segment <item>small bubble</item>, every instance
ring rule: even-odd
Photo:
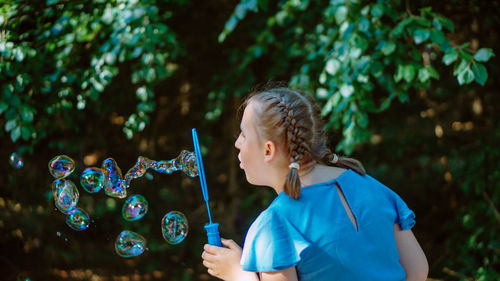
[[[61,232],[57,231],[59,232],[56,232],[56,235],[59,237],[61,237]]]
[[[188,228],[189,228],[187,219],[183,213],[176,211],[171,211],[163,217],[161,226],[162,230],[162,234],[167,243],[175,245],[178,244],[184,240],[188,233]]]
[[[128,230],[123,230],[118,236],[115,242],[115,252],[120,256],[126,258],[138,256],[144,252],[146,243],[146,239],[139,234]]]
[[[86,229],[89,225],[89,216],[81,209],[77,207],[68,213],[66,220],[66,224],[73,229],[79,231]]]
[[[81,176],[80,181],[81,184],[87,192],[91,193],[95,193],[101,190],[107,183],[108,175],[108,171],[100,168],[91,167],[93,168],[88,168],[84,170]]]
[[[134,195],[127,199],[124,204],[122,210],[122,215],[125,220],[129,221],[133,221],[141,219],[147,212],[148,210],[148,203],[146,199],[141,195]]]
[[[109,196],[121,199],[126,197],[127,195],[126,189],[123,184],[123,179],[121,170],[118,166],[116,162],[113,158],[109,158],[104,160],[102,165],[103,169],[108,171],[107,177],[108,176],[104,189],[106,194]]]
[[[75,162],[69,157],[65,155],[58,155],[50,160],[48,166],[50,174],[56,178],[56,179],[60,178],[64,178],[71,174],[74,171],[75,167]]]
[[[56,206],[62,213],[66,214],[75,208],[79,199],[79,194],[78,190],[72,181],[62,178],[55,180],[52,185],[52,189],[54,201]]]
[[[23,167],[24,163],[23,158],[22,160],[21,156],[16,153],[12,153],[9,158],[9,162],[12,167],[18,169]]]

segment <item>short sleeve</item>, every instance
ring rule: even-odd
[[[401,226],[401,230],[408,230],[412,228],[415,224],[415,216],[414,212],[410,209],[408,207],[406,203],[402,200],[400,196],[395,193],[393,193],[396,210],[397,214],[396,223],[397,223]]]
[[[297,230],[287,223],[282,221],[279,216],[268,209],[261,213],[251,226],[246,236],[241,261],[244,270],[249,271],[258,272],[279,271],[296,265],[300,260],[301,254],[309,245]]]
[[[400,196],[391,189],[370,176],[366,175],[365,178],[372,182],[372,185],[376,186],[382,189],[386,195],[392,205],[391,208],[393,207],[396,214],[395,222],[401,226],[401,230],[408,230],[412,228],[415,224],[415,215],[413,211],[409,209],[407,205]]]

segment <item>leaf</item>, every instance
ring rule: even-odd
[[[403,71],[403,77],[407,82],[411,82],[414,78],[416,73],[415,74],[415,69],[413,65],[405,65]]]
[[[430,35],[430,39],[431,39],[433,43],[437,44],[441,50],[446,50],[449,48],[450,44],[448,40],[445,36],[442,31],[434,29],[432,29]]]
[[[381,49],[381,51],[385,56],[389,55],[394,52],[395,48],[396,48],[396,44],[392,42],[386,42]]]
[[[462,72],[463,72],[466,67],[468,67],[468,65],[467,61],[462,59],[459,64],[455,64],[453,75],[457,75]]]
[[[329,94],[328,90],[324,88],[318,88],[316,91],[316,96],[320,99],[324,99],[328,98]]]
[[[485,62],[489,60],[494,55],[492,50],[488,48],[482,48],[478,50],[474,56],[474,59],[479,62]]]
[[[456,61],[457,57],[458,59],[458,53],[454,50],[456,49],[452,49],[452,51],[448,53],[448,52],[443,56],[442,60],[445,65],[449,65]]]
[[[28,140],[32,134],[31,133],[30,129],[27,127],[22,127],[21,130],[21,136],[23,140]]]
[[[462,85],[472,83],[470,82],[474,81],[474,74],[470,68],[471,67],[467,66],[459,73],[457,78],[459,85]]]
[[[11,131],[11,140],[14,142],[16,142],[19,138],[21,134],[21,127],[16,127],[15,129]]]
[[[33,112],[30,108],[26,106],[22,106],[21,109],[21,116],[22,120],[26,122],[30,122],[33,121]]]
[[[430,77],[437,79],[441,78],[440,77],[439,73],[431,66],[426,66],[427,71]]]
[[[354,91],[354,86],[345,84],[341,86],[340,91],[341,95],[345,98],[349,98],[349,96],[351,96]]]
[[[474,75],[475,81],[479,84],[484,86],[487,80],[488,76],[487,70],[486,69],[482,64],[474,63],[472,65],[472,71]]]
[[[419,44],[429,39],[430,35],[430,31],[427,29],[417,29],[413,34],[414,39],[416,44]]]
[[[1,114],[6,110],[8,109],[8,104],[2,101],[0,103],[0,114]]]
[[[17,120],[16,119],[12,119],[12,120],[7,121],[5,125],[5,131],[9,132],[10,131],[14,128],[15,128],[17,124]]]
[[[337,59],[333,58],[332,58],[327,61],[325,69],[327,73],[328,73],[331,75],[335,75],[339,69],[340,67],[340,63]]]
[[[454,32],[454,25],[452,21],[442,16],[438,15],[437,14],[436,18],[441,25],[447,29],[452,32]]]
[[[402,78],[403,80],[404,66],[400,64],[399,64],[397,68],[396,72],[394,76],[394,81],[397,82],[401,81]]]
[[[384,8],[382,4],[376,4],[375,6],[374,4],[371,10],[371,15],[375,18],[380,18],[384,13]]]
[[[335,12],[335,17],[336,23],[340,25],[341,24],[346,20],[348,11],[346,7],[345,6],[341,6],[337,8]]]
[[[418,72],[418,77],[419,81],[423,83],[427,81],[427,79],[428,81],[430,76],[427,69],[428,68],[420,68]]]
[[[395,28],[391,31],[391,36],[396,37],[396,38],[400,36],[403,33],[406,26],[414,21],[414,17],[410,17],[408,18],[407,18],[398,23]]]

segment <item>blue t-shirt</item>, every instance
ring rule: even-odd
[[[241,262],[245,271],[265,272],[281,270],[295,266],[300,281],[344,280],[400,281],[405,279],[405,272],[400,263],[394,235],[394,223],[400,224],[402,230],[411,229],[415,223],[414,214],[400,197],[387,187],[368,175],[362,176],[351,170],[347,170],[336,179],[323,183],[302,187],[299,199],[294,200],[282,191],[265,211],[261,213],[251,226],[246,236]],[[357,230],[349,218],[337,191],[336,184],[338,184],[357,222]]]

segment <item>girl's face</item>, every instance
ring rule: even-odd
[[[255,122],[255,110],[256,102],[250,102],[246,107],[244,111],[240,126],[241,131],[235,143],[235,147],[239,150],[238,158],[240,162],[240,168],[244,170],[246,175],[247,181],[252,184],[259,185],[264,185],[265,176],[263,166],[264,168],[264,150],[265,152],[264,142],[260,140]]]

